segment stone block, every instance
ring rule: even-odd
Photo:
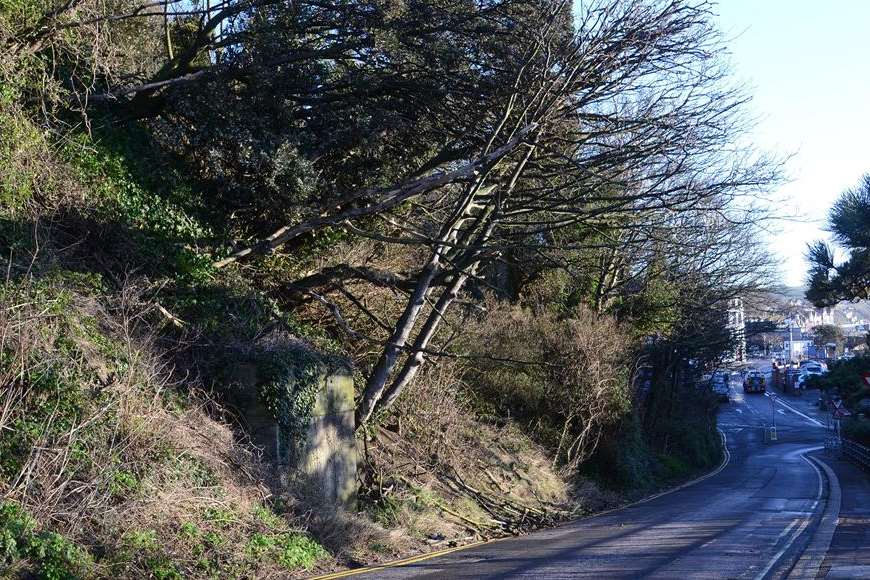
[[[238,386],[232,396],[233,404],[240,409],[246,427],[252,440],[263,448],[268,458],[274,460],[281,481],[292,481],[319,495],[324,504],[349,507],[354,503],[357,489],[357,449],[355,440],[354,391],[353,377],[347,369],[326,369],[318,380],[319,386],[312,409],[300,441],[284,441],[276,420],[257,397],[258,379],[256,365],[243,363],[234,369],[233,378]]]

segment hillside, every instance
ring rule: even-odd
[[[838,325],[853,324],[862,320],[870,322],[870,301],[863,300],[840,302],[828,308],[832,311],[832,323]],[[786,287],[770,295],[770,301],[774,309],[785,309],[788,303],[796,301],[798,306],[805,309],[812,309],[813,305],[807,300],[805,295],[806,289],[802,287]]]
[[[754,235],[765,211],[746,216],[745,205],[779,180],[779,164],[761,153],[734,159],[724,153],[743,140],[743,97],[722,87],[723,46],[706,10],[687,2],[603,2],[578,15],[567,4],[522,0],[491,2],[226,2],[218,10],[191,5],[18,0],[0,4],[0,334],[0,575],[21,578],[259,578],[299,576],[486,538],[522,533],[636,498],[709,469],[722,458],[714,398],[696,385],[704,370],[719,365],[736,340],[726,326],[728,301],[769,286],[773,265]],[[346,485],[356,497],[337,499],[330,485],[311,485],[308,458],[332,467],[338,462],[333,444],[355,459]],[[340,367],[347,390],[341,398],[327,391]]]

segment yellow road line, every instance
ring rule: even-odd
[[[356,575],[420,562],[452,553],[489,543],[492,541],[479,541],[469,544],[440,550],[403,559],[394,561],[380,565],[358,568],[317,576],[308,580],[329,580],[347,577]]]

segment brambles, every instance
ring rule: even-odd
[[[0,496],[3,500],[0,545],[5,570],[28,570],[47,578],[116,577],[146,576],[172,578],[214,574],[257,575],[271,568],[293,569],[310,567],[327,556],[321,547],[283,517],[268,512],[262,498],[263,475],[252,450],[235,442],[229,429],[204,413],[199,403],[188,396],[178,409],[173,398],[162,396],[171,377],[165,365],[151,351],[153,344],[136,324],[138,314],[132,303],[108,306],[111,300],[85,276],[57,274],[39,280],[4,283],[0,313],[0,410],[0,450]],[[242,548],[253,534],[260,534],[269,547],[255,558]]]

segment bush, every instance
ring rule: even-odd
[[[654,455],[645,441],[639,420],[633,412],[621,420],[615,429],[611,429],[603,438],[598,448],[588,462],[582,466],[581,473],[588,476],[610,488],[621,490],[644,490],[653,488],[657,483],[657,463]]]
[[[864,419],[853,418],[842,422],[841,426],[843,436],[846,438],[866,446],[870,446],[870,420]]]
[[[572,469],[590,457],[606,428],[631,410],[628,339],[621,326],[613,318],[598,315],[583,306],[577,306],[565,315],[546,310],[546,305],[513,306],[490,301],[486,316],[468,328],[466,347],[482,361],[471,370],[470,381],[483,397],[493,402],[505,414],[517,417],[529,425],[540,440],[553,449],[557,463]]]
[[[855,358],[833,362],[830,366],[828,374],[813,379],[812,385],[829,392],[839,395],[850,409],[856,409],[858,402],[865,398],[870,398],[870,389],[862,377],[865,373],[870,373],[870,356],[860,356]]]

